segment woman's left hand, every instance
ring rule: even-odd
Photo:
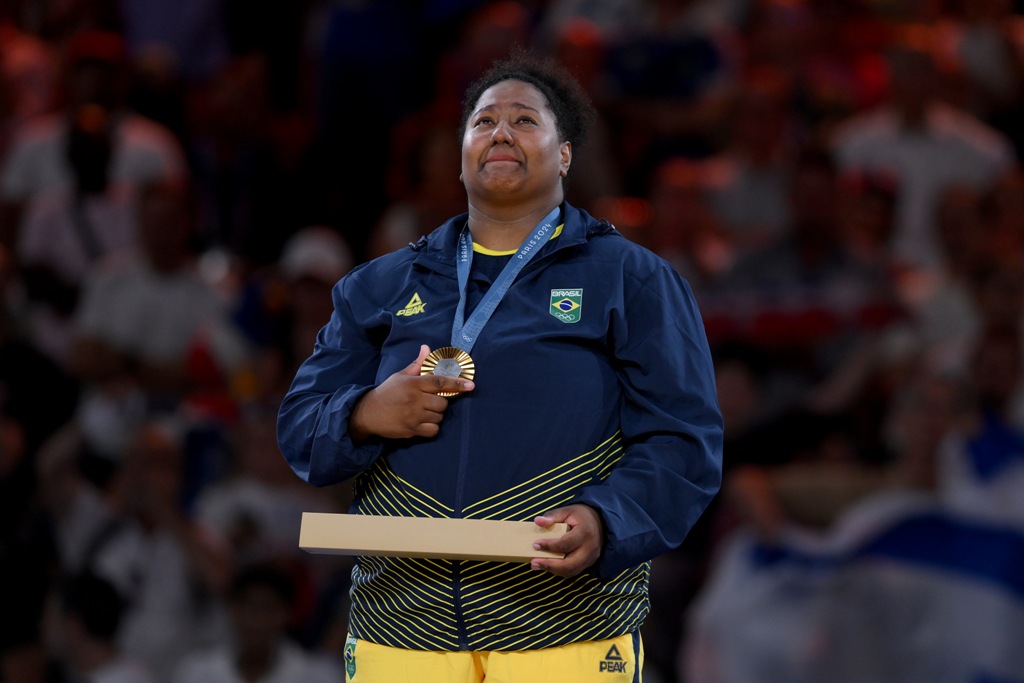
[[[580,573],[595,563],[600,558],[603,542],[603,524],[600,516],[594,508],[584,504],[574,504],[548,512],[535,518],[535,524],[545,528],[562,521],[569,526],[569,530],[558,539],[542,539],[533,544],[535,549],[563,553],[564,558],[534,558],[531,562],[531,568],[535,570],[543,570],[562,577],[571,577]]]

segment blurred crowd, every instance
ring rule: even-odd
[[[557,58],[583,82],[601,116],[586,145],[576,151],[566,197],[671,261],[697,293],[715,360],[726,433],[724,490],[682,548],[654,562],[645,677],[654,683],[710,682],[689,639],[687,613],[714,571],[722,542],[742,528],[769,546],[792,526],[822,531],[870,497],[897,490],[928,496],[973,518],[1024,527],[1024,3],[1003,0],[332,0],[0,0],[0,682],[340,681],[349,560],[301,553],[296,546],[301,511],[345,511],[347,486],[314,489],[296,479],[277,452],[273,426],[280,397],[332,309],[332,283],[363,261],[414,241],[465,207],[456,131],[463,87],[517,44]]]

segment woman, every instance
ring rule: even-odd
[[[564,521],[570,531],[534,547],[565,554],[563,559],[535,558],[530,564],[365,557],[354,568],[347,658],[350,679],[361,681],[640,681],[640,627],[648,611],[647,583],[650,559],[680,544],[720,485],[722,425],[705,333],[689,287],[662,259],[622,238],[611,225],[563,202],[563,184],[593,111],[578,84],[556,67],[521,55],[495,65],[466,95],[462,130],[462,180],[467,190],[468,212],[453,218],[414,245],[364,264],[334,286],[335,311],[282,403],[277,430],[281,449],[295,471],[308,482],[323,486],[357,476],[353,513],[536,521],[541,527]]]

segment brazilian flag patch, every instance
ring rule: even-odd
[[[551,292],[549,313],[564,323],[577,323],[581,318],[583,289],[578,287],[573,289],[552,289]]]
[[[346,673],[346,680],[351,681],[355,678],[356,672],[356,666],[355,651],[357,640],[353,635],[348,635],[344,649],[344,661]]]

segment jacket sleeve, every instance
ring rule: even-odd
[[[620,417],[624,448],[624,455],[604,481],[584,489],[576,501],[591,505],[601,513],[605,527],[605,544],[596,571],[606,579],[679,546],[721,486],[723,422],[719,407],[711,357],[700,313],[688,284],[666,264],[628,293],[623,312],[611,322],[612,345],[623,399]]]
[[[348,277],[336,284],[333,291],[334,311],[329,321],[318,333],[312,355],[301,364],[279,410],[277,425],[277,437],[280,450],[291,467],[302,479],[318,487],[341,482],[367,469],[382,452],[381,442],[371,441],[357,445],[350,439],[348,425],[349,417],[356,402],[375,385],[380,358],[380,351],[354,317],[348,298],[353,282]]]

